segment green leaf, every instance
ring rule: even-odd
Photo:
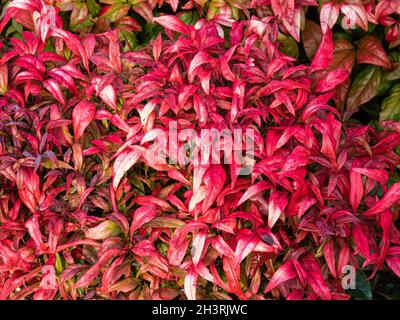
[[[89,12],[92,17],[96,17],[98,14],[101,8],[101,6],[94,0],[87,0],[86,2],[88,9]]]
[[[135,187],[140,190],[140,191],[144,193],[145,192],[145,188],[141,180],[137,177],[132,177],[130,180],[130,181],[134,186]]]
[[[282,52],[289,56],[294,58],[297,59],[299,55],[299,50],[297,44],[297,42],[291,37],[286,35],[280,34],[279,33],[278,40],[281,44],[280,48]]]
[[[135,33],[125,30],[121,30],[121,33],[122,35],[125,39],[129,47],[129,50],[133,50],[137,48],[138,44],[138,41],[136,37]]]
[[[347,102],[347,111],[356,111],[358,107],[374,98],[379,92],[379,90],[383,83],[383,73],[380,67],[369,65],[356,75],[351,87],[348,97]]]
[[[149,23],[148,23],[143,27],[143,31],[138,34],[137,33],[137,38],[140,44],[143,45],[147,44],[149,41],[157,36],[159,32],[162,32],[162,26]]]
[[[356,285],[355,289],[351,289],[347,290],[348,295],[349,294],[357,300],[372,300],[372,294],[370,282],[368,280],[366,275],[360,270],[358,270],[356,276]]]
[[[114,222],[111,220],[107,220],[94,227],[87,230],[86,229],[85,236],[88,238],[96,240],[102,240],[110,238],[120,234],[122,231],[120,227]]]
[[[6,33],[6,37],[11,36],[9,35],[15,32],[16,32],[20,35],[22,35],[23,29],[22,25],[18,24],[15,20],[16,19],[12,19],[11,22],[12,23],[10,28],[8,28]]]
[[[388,74],[387,79],[390,80],[395,80],[400,79],[400,63],[395,69]]]
[[[355,51],[354,47],[351,42],[344,39],[338,39],[334,41],[334,49],[332,61],[329,67],[330,70],[334,70],[340,67],[345,68],[350,74],[354,66],[355,58]]]
[[[396,63],[400,63],[400,52],[396,51],[391,51],[389,54],[390,59],[391,61]]]
[[[58,275],[62,272],[64,268],[61,256],[60,257],[59,253],[56,253],[56,257],[55,268]]]
[[[198,12],[196,11],[188,11],[190,12],[186,12],[179,16],[179,19],[183,22],[188,25],[194,25],[200,17]]]
[[[392,89],[389,96],[387,96],[384,100],[382,104],[382,107],[380,115],[380,120],[386,120],[391,119],[400,120],[400,84],[396,84]]]
[[[157,217],[155,218],[149,222],[143,225],[143,228],[151,227],[156,228],[182,228],[185,226],[185,222],[182,221],[174,218],[166,217]]]

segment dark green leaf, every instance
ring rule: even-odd
[[[380,120],[384,120],[393,119],[399,120],[400,118],[400,84],[396,84],[392,89],[389,96],[387,96],[384,100],[382,104],[382,109],[380,115]]]
[[[372,294],[370,282],[368,280],[366,275],[360,270],[358,270],[356,276],[356,288],[347,290],[348,295],[349,294],[357,300],[371,300],[372,298]]]
[[[356,75],[351,87],[347,101],[347,111],[357,111],[358,107],[365,103],[369,101],[377,95],[378,95],[379,89],[382,84],[383,80],[383,73],[380,67],[369,65]]]

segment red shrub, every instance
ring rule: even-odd
[[[400,277],[400,235],[394,223],[400,192],[400,182],[390,183],[389,178],[400,161],[395,149],[400,143],[400,126],[394,121],[381,122],[381,129],[351,120],[351,112],[334,107],[341,98],[339,89],[348,80],[350,68],[334,66],[334,44],[330,28],[335,22],[322,20],[322,40],[310,65],[302,64],[281,52],[278,40],[279,28],[284,28],[296,38],[279,1],[272,1],[272,10],[280,19],[252,17],[243,21],[223,20],[232,27],[227,30],[216,21],[198,20],[195,25],[186,25],[175,16],[160,16],[153,19],[166,30],[141,50],[131,51],[120,41],[121,29],[78,35],[63,29],[61,19],[55,11],[45,11],[44,1],[24,1],[24,7],[16,6],[8,11],[11,17],[39,11],[42,22],[47,14],[55,14],[53,24],[38,23],[20,38],[8,38],[0,59],[0,187],[0,298],[69,299],[84,298],[130,299],[216,298],[263,299],[267,298],[306,299],[350,299],[341,285],[343,267],[350,264],[358,269],[372,267],[373,274],[387,266]],[[187,163],[163,162],[150,150],[172,131],[170,125],[176,123],[178,132],[188,129],[198,133],[202,130],[252,130],[255,149],[244,162],[254,165],[251,175],[239,175],[239,162],[226,163],[219,152],[221,163],[195,163],[188,154],[181,155]],[[46,286],[43,266],[54,266],[58,280],[56,286]],[[322,18],[327,10],[348,15],[351,8],[333,2],[323,6]],[[168,144],[167,152],[200,142],[194,137]],[[313,1],[296,1],[296,13],[304,5]],[[367,56],[358,54],[358,63],[366,63]],[[357,22],[363,29],[369,21],[360,18]],[[239,143],[244,152],[246,140],[244,136]],[[391,62],[384,59],[379,62],[383,67]],[[170,1],[175,11],[178,1]]]

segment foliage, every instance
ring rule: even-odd
[[[0,29],[0,299],[329,299],[372,298],[376,294],[371,280],[383,274],[400,278],[400,234],[398,228],[398,208],[400,189],[397,168],[400,162],[396,149],[400,144],[399,45],[400,0],[343,0],[327,1],[301,0],[182,1],[144,0],[15,0],[4,1]],[[255,164],[251,175],[238,175],[239,163],[221,163],[164,163],[149,153],[159,137],[168,133],[172,122],[180,129],[253,130]],[[357,269],[357,291],[342,288],[343,266],[352,265]],[[44,265],[56,268],[56,286],[44,286]],[[182,148],[191,141],[178,140],[173,147]],[[360,119],[361,112],[368,114],[368,119]]]

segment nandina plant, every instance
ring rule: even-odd
[[[394,120],[398,114],[398,36],[400,4],[395,1],[327,1],[322,4],[312,1],[245,1],[220,4],[190,1],[181,6],[179,1],[139,1],[136,5],[101,2],[14,0],[5,8],[0,25],[2,41],[0,48],[0,299],[347,299],[359,294],[345,285],[346,269],[357,274],[356,285],[370,286],[369,280],[388,273],[395,279],[400,276],[400,235],[398,229],[398,204],[400,197],[399,166],[400,124]],[[379,114],[371,122],[361,118],[360,113]],[[233,145],[230,134],[242,133]],[[218,133],[204,141],[204,132]],[[370,298],[371,292],[364,289],[362,298]],[[334,27],[343,28],[335,36]]]

